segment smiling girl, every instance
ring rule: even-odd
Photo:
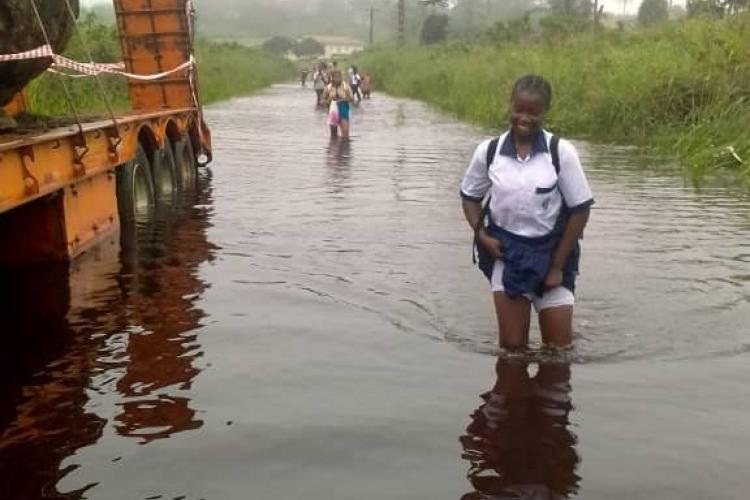
[[[572,343],[572,322],[575,285],[580,255],[579,240],[587,223],[594,200],[576,150],[570,142],[556,138],[543,128],[545,116],[551,105],[552,93],[550,84],[538,75],[526,75],[516,82],[511,93],[509,130],[496,139],[485,141],[478,146],[461,184],[464,214],[475,234],[480,266],[490,281],[496,310],[501,346],[508,349],[524,348],[528,343],[531,304],[538,313],[543,343],[550,346],[567,347]],[[490,198],[484,211],[481,203],[488,193]]]

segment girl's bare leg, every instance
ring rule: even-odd
[[[348,138],[349,136],[349,121],[345,120],[340,121],[341,136],[344,138]]]
[[[521,349],[527,347],[529,334],[531,302],[524,297],[513,299],[509,298],[504,292],[494,292],[494,300],[498,322],[500,343],[501,347],[509,349]]]
[[[539,323],[543,342],[550,347],[562,348],[570,346],[572,342],[572,328],[573,306],[563,306],[542,310],[539,314]]]
[[[334,125],[330,126],[330,134],[332,138],[334,138],[338,136],[338,126]]]

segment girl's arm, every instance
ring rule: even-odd
[[[582,235],[590,216],[590,207],[582,210],[574,212],[568,220],[561,239],[553,255],[551,264],[550,271],[545,281],[545,288],[550,289],[562,285],[563,279],[563,269],[568,258],[578,240]]]
[[[488,235],[485,230],[482,218],[483,210],[480,202],[464,198],[462,201],[462,206],[465,217],[474,232],[477,243],[482,245],[490,254],[494,259],[502,260],[503,256],[502,251],[502,246],[500,241]]]
[[[587,180],[575,147],[567,141],[561,140],[559,144],[560,162],[560,170],[558,178],[559,188],[566,206],[570,208],[571,212],[562,236],[553,254],[550,272],[545,281],[545,288],[554,288],[562,284],[563,278],[562,270],[576,244],[577,240],[581,237],[589,219],[590,209],[594,202],[592,193]]]
[[[462,202],[462,206],[465,217],[470,226],[475,233],[479,230],[481,226],[482,208],[481,203],[473,200],[463,199]]]

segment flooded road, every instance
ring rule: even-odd
[[[747,499],[750,493],[750,274],[750,200],[728,187],[691,188],[677,175],[628,150],[578,144],[598,202],[586,235],[576,317],[576,350],[570,362],[531,363],[497,357],[495,324],[485,280],[471,264],[469,234],[459,209],[458,183],[470,154],[485,134],[417,103],[380,96],[354,110],[351,143],[330,142],[311,92],[283,84],[256,96],[218,105],[207,112],[215,139],[215,165],[201,176],[199,190],[120,245],[108,244],[70,266],[2,273],[3,342],[0,378],[0,499],[385,499],[581,498],[586,499]]]

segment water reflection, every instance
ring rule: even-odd
[[[539,363],[537,375],[530,375],[529,370],[537,366],[526,361],[500,358],[496,366],[497,381],[491,391],[481,396],[484,402],[474,413],[465,435],[461,437],[463,456],[471,464],[467,475],[475,491],[462,496],[462,500],[499,499],[540,500],[555,500],[573,497],[578,490],[580,478],[576,473],[579,458],[575,449],[577,439],[570,429],[570,414],[573,409],[571,397],[571,371],[569,363]]]
[[[331,138],[328,144],[326,152],[327,178],[328,190],[331,194],[338,195],[344,193],[349,186],[351,178],[351,168],[350,168],[352,156],[351,149],[351,139],[337,138]]]
[[[351,163],[351,139],[339,138],[331,138],[327,150],[327,163],[329,167],[349,167]]]
[[[0,311],[4,324],[0,354],[0,478],[0,499],[29,499],[44,498],[77,499],[86,491],[86,487],[63,496],[55,493],[53,485],[67,472],[60,470],[60,464],[74,449],[98,441],[106,420],[84,409],[88,400],[85,391],[91,372],[95,350],[81,350],[81,338],[75,335],[67,316],[73,300],[69,278],[75,276],[75,271],[65,266],[48,266],[21,271],[5,269],[1,271]]]
[[[175,208],[159,211],[155,222],[104,244],[70,266],[0,271],[0,315],[6,319],[0,352],[0,478],[0,498],[27,499],[45,498],[78,499],[93,485],[76,485],[74,491],[57,492],[58,481],[78,468],[74,462],[76,451],[114,434],[145,443],[202,426],[185,392],[200,371],[195,362],[201,355],[196,333],[204,313],[196,305],[206,287],[199,275],[199,266],[212,258],[213,250],[206,237],[211,207],[211,193],[207,178],[202,178],[199,189],[177,203]]]

